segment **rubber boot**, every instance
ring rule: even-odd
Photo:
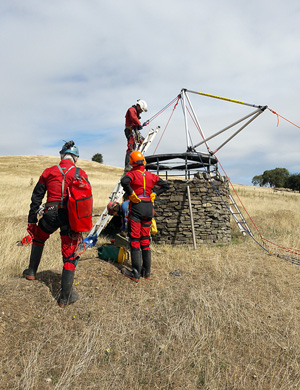
[[[150,279],[151,263],[151,250],[143,250],[142,253],[142,257],[143,263],[141,272],[141,276],[145,278],[146,279]]]
[[[132,271],[128,270],[129,269],[124,268],[121,270],[122,274],[132,280],[138,283],[140,279],[141,269],[141,251],[139,250],[131,250],[131,257],[132,267]]]
[[[31,250],[31,252],[29,264],[28,268],[23,271],[23,277],[24,277],[29,280],[35,280],[38,267],[39,266],[44,247],[45,246],[38,246],[33,244]]]
[[[63,269],[62,273],[61,286],[61,295],[58,302],[59,306],[63,308],[70,304],[75,303],[78,299],[78,293],[74,291],[73,290],[72,288],[73,284],[75,271],[74,271]]]

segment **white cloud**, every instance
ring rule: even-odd
[[[3,135],[0,150],[1,155],[36,154],[57,154],[63,140],[73,138],[78,144],[83,158],[90,159],[93,154],[102,153],[106,164],[123,166],[126,144],[124,134],[124,118],[127,108],[141,98],[148,102],[149,112],[142,117],[142,121],[150,118],[176,97],[182,88],[209,93],[260,105],[268,105],[280,114],[298,124],[299,76],[300,49],[298,44],[300,7],[298,1],[291,0],[288,5],[279,0],[271,2],[229,0],[224,3],[214,0],[208,2],[172,0],[145,2],[135,0],[107,2],[96,0],[65,0],[46,2],[34,0],[3,0],[0,6],[0,19],[2,30],[0,41],[1,60],[0,79],[2,90],[0,97],[0,128]],[[234,172],[231,176],[232,180],[249,184],[254,175],[279,166],[295,171],[299,165],[297,146],[300,132],[298,128],[281,119],[278,128],[276,116],[268,110],[219,152],[220,161]],[[193,95],[193,103],[206,136],[249,112],[245,107]],[[185,133],[179,106],[159,146],[160,152],[185,151]],[[163,129],[168,119],[166,113],[152,122],[153,126],[160,125]],[[193,136],[194,144],[201,141],[196,132]]]

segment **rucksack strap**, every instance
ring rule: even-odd
[[[64,173],[60,165],[57,165],[57,166],[62,174],[63,175],[62,186],[62,190],[61,203],[61,207],[63,207],[63,199],[65,183],[65,177],[68,172],[73,168],[75,167],[73,166],[72,166]],[[76,168],[75,172],[76,174],[76,170],[79,169],[80,171],[80,168]]]
[[[78,180],[80,179],[80,168],[78,167],[76,167],[74,177],[75,178]]]

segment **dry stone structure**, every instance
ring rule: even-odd
[[[187,186],[189,186],[194,224],[195,237],[198,244],[225,243],[229,242],[231,238],[230,219],[230,212],[218,194],[216,188],[228,205],[229,199],[229,186],[227,178],[219,177],[219,179],[207,180],[204,173],[197,173],[193,179],[187,180],[181,179],[169,180],[170,190],[157,197],[155,203],[155,217],[157,224],[158,233],[152,237],[153,242],[163,244],[170,244],[174,245],[187,244],[193,244],[193,240]]]

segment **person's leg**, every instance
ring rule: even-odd
[[[151,220],[145,220],[147,221],[142,221],[141,226],[141,236],[140,241],[142,253],[142,266],[141,275],[146,279],[150,279],[151,269],[151,255],[150,242],[150,238]]]
[[[128,139],[127,148],[125,159],[125,169],[130,171],[131,167],[129,163],[130,155],[134,150],[135,148],[135,140],[133,136],[134,135],[130,135]]]
[[[35,280],[36,278],[37,269],[38,269],[42,255],[45,243],[45,241],[49,238],[50,234],[49,233],[45,233],[39,226],[36,226],[36,227],[32,233],[33,237],[30,257],[29,264],[28,268],[23,271],[23,277],[24,277],[28,280]]]
[[[79,257],[76,254],[77,246],[78,248],[79,238],[77,234],[72,237],[66,232],[64,230],[61,234],[61,246],[64,266],[63,267],[61,283],[61,294],[58,303],[60,307],[64,307],[77,301],[78,299],[78,293],[73,290],[73,284],[75,272]]]
[[[127,277],[136,282],[139,282],[141,271],[141,258],[140,241],[141,223],[133,220],[129,218],[128,221],[128,232],[130,240],[131,264],[132,262],[132,271],[125,268],[121,269],[122,274]]]

